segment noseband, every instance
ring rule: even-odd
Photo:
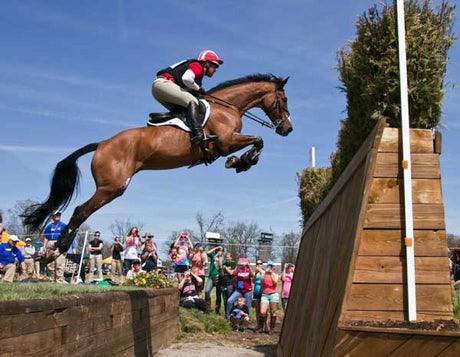
[[[275,130],[282,125],[283,125],[284,120],[282,118],[283,112],[286,111],[288,115],[290,115],[289,111],[287,109],[283,109],[282,106],[280,98],[279,99],[278,89],[275,89],[274,101],[273,102],[271,106],[277,113],[280,117],[280,119],[273,120],[273,125],[274,123]]]

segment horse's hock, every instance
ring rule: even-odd
[[[331,191],[306,224],[301,241],[291,293],[278,348],[278,357],[299,356],[448,356],[460,356],[460,332],[417,331],[408,329],[361,327],[350,327],[351,321],[381,323],[407,320],[406,270],[405,266],[403,185],[401,163],[402,153],[399,129],[387,128],[383,119],[376,126]],[[432,138],[431,130],[411,129],[411,147],[417,316],[418,321],[451,320],[453,316],[452,300],[439,164],[440,140]]]
[[[11,301],[3,301],[0,305],[0,353],[2,357],[13,356],[150,356],[173,342],[179,333],[178,289],[174,288],[151,290],[140,290],[74,295],[54,299]]]

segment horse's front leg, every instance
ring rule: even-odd
[[[235,168],[237,173],[248,170],[253,165],[257,164],[261,151],[263,147],[263,141],[261,137],[249,135],[245,135],[240,133],[233,133],[231,143],[228,149],[228,154],[235,152],[247,146],[252,144],[254,146],[239,157],[235,156],[232,156],[228,158],[225,164],[226,168]]]

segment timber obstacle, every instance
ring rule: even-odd
[[[405,321],[408,317],[406,286],[404,228],[404,205],[402,196],[401,139],[398,129],[385,127],[385,120],[380,120],[327,196],[308,221],[303,232],[291,292],[278,347],[278,357],[323,356],[460,356],[460,332],[419,331],[407,329],[379,328],[362,326],[356,327],[349,326],[352,321],[370,322]],[[413,129],[410,132],[412,172],[417,319],[421,321],[451,320],[453,316],[451,288],[442,197],[439,160],[440,148],[440,134],[433,140],[431,130]]]
[[[51,299],[38,299],[14,301],[1,301],[0,306],[0,356],[5,357],[28,356],[125,356],[150,356],[174,342],[180,331],[179,321],[178,288],[173,288],[153,289],[97,293],[88,293]]]

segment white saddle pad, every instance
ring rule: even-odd
[[[155,123],[147,122],[147,125],[152,126],[161,126],[168,125],[177,127],[185,131],[190,132],[191,130],[183,121],[182,119],[178,118],[172,118],[168,120],[160,123]],[[209,103],[205,100],[200,98],[200,102],[204,103],[205,107],[205,114],[202,126],[203,127],[205,126],[210,114],[210,107]]]

